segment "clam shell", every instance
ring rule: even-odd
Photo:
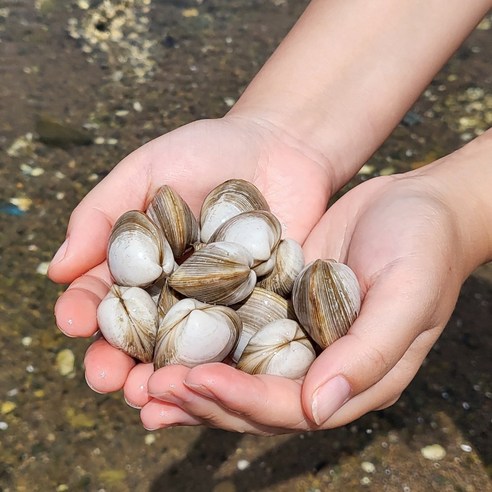
[[[201,242],[209,242],[212,235],[219,226],[234,216],[244,212],[255,210],[270,210],[268,204],[263,196],[257,188],[252,184],[244,180],[238,179],[231,179],[218,186],[208,194],[203,203],[200,214]]]
[[[238,343],[232,357],[235,362],[238,361],[244,349],[253,335],[264,326],[273,321],[286,318],[295,319],[295,314],[291,303],[282,297],[271,291],[266,290],[262,288],[256,287],[245,300],[238,304],[232,306],[240,317],[242,321],[243,327]]]
[[[114,284],[108,293],[98,306],[97,313],[97,319],[100,330],[105,339],[113,346],[144,362],[152,362],[154,347],[157,331],[158,316],[157,307],[148,293],[143,289],[136,287],[121,287]]]
[[[269,262],[273,252],[280,240],[282,232],[281,224],[273,214],[267,211],[261,210],[256,210],[249,212],[244,212],[231,218],[219,227],[210,238],[210,242],[231,242],[240,244],[250,252],[254,261],[254,268],[265,262]],[[264,274],[269,272],[262,268],[261,273]],[[270,262],[270,269],[273,268],[274,262]]]
[[[183,262],[169,278],[169,286],[185,296],[197,299],[202,302],[229,305],[239,302],[250,294],[256,283],[256,274],[251,268],[253,260],[249,252],[239,244],[224,242],[207,244],[190,256],[187,260]]]
[[[271,272],[266,276],[260,279],[257,285],[268,290],[275,292],[283,297],[287,297],[291,293],[295,280],[304,267],[305,263],[304,256],[301,245],[292,239],[282,239],[278,245],[273,255],[275,263]]]
[[[171,308],[173,306],[183,299],[183,296],[169,286],[168,279],[166,279],[162,286],[157,303],[159,317],[160,321],[168,312]]]
[[[237,368],[250,374],[267,374],[296,379],[305,375],[316,356],[313,346],[295,320],[281,319],[270,322],[259,330],[250,340],[237,364]]]
[[[174,305],[160,323],[155,348],[154,363],[155,369],[171,364],[182,364],[188,367],[193,367],[199,364],[222,361],[230,353],[234,346],[241,330],[241,321],[238,315],[231,309],[224,306],[212,306],[193,299],[184,299]]]
[[[143,213],[139,211],[128,211],[119,218],[114,225],[109,240],[107,258],[110,271],[116,284],[124,286],[138,286],[143,287],[147,286],[162,276],[167,276],[172,272],[174,265],[174,258],[170,247],[166,239],[154,223]]]
[[[355,320],[360,310],[361,300],[360,286],[354,273],[347,265],[331,260],[316,260],[305,267],[296,279],[293,289],[292,298],[295,311],[301,325],[321,348],[325,348],[339,338],[345,335]]]
[[[197,241],[199,237],[199,230],[198,223],[186,202],[181,198],[179,194],[168,185],[163,185],[157,192],[147,209],[147,214],[155,224],[157,224],[163,231],[171,247],[175,258],[178,259],[182,256],[186,249]]]

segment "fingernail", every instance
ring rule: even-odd
[[[50,266],[56,265],[64,259],[68,246],[68,239],[67,237],[54,256],[51,261]]]
[[[215,395],[205,386],[201,384],[187,383],[189,382],[183,381],[183,384],[190,389],[195,392],[203,396],[208,397],[206,398],[216,399]]]
[[[321,425],[339,409],[349,398],[351,390],[349,383],[344,377],[339,375],[331,379],[317,389],[313,395],[312,410],[313,419],[317,425]]]

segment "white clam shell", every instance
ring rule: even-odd
[[[237,368],[251,374],[267,374],[296,379],[305,375],[316,356],[313,346],[306,336],[297,322],[289,319],[279,319],[271,322],[259,330],[250,340],[237,364]]]
[[[356,275],[347,265],[331,260],[323,260],[319,259],[311,263],[304,268],[295,281],[292,294],[293,305],[298,319],[302,326],[321,348],[325,348],[339,338],[345,335],[355,320],[360,310],[361,302],[361,291]]]
[[[202,206],[200,216],[201,240],[203,243],[209,242],[212,235],[221,225],[232,217],[246,211],[259,210],[270,210],[266,200],[254,185],[244,180],[238,179],[231,179],[214,188],[206,197]]]
[[[122,215],[114,225],[109,241],[107,257],[109,268],[116,284],[124,286],[136,286],[143,287],[147,286],[162,276],[168,276],[174,268],[174,259],[171,248],[162,233],[146,215],[138,211],[129,211]]]
[[[160,322],[155,349],[154,364],[156,368],[171,364],[181,364],[191,367],[204,363],[222,361],[232,350],[238,338],[241,328],[241,321],[238,315],[231,309],[224,306],[212,306],[193,299],[184,299],[175,304]]]
[[[97,319],[100,330],[105,339],[113,346],[144,362],[152,362],[153,352],[157,331],[158,316],[157,307],[148,293],[143,289],[136,287],[121,287],[114,284],[108,293],[98,306],[97,313]]]
[[[175,290],[188,297],[197,299],[203,302],[229,305],[239,302],[249,295],[255,286],[257,278],[255,272],[251,269],[253,260],[249,252],[240,244],[224,242],[206,244],[185,260],[169,278],[169,285]]]
[[[254,267],[270,260],[272,252],[279,242],[281,237],[282,229],[278,219],[268,211],[260,210],[258,211],[245,212],[235,216],[230,219],[217,229],[210,239],[211,242],[218,242],[222,241],[240,244],[250,252],[254,261]],[[268,269],[263,268],[261,271],[262,274],[268,273]],[[273,268],[274,262],[270,262],[269,269]]]

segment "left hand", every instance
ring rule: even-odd
[[[355,271],[365,295],[360,315],[347,334],[325,350],[314,362],[303,382],[265,375],[252,376],[220,363],[202,365],[191,369],[181,366],[169,366],[156,371],[148,381],[148,394],[144,387],[152,369],[130,376],[125,389],[126,399],[142,407],[141,416],[145,428],[154,429],[175,425],[203,424],[228,430],[258,434],[272,434],[341,426],[372,410],[382,409],[394,403],[415,375],[425,357],[445,326],[454,308],[462,283],[471,271],[470,261],[461,235],[463,227],[454,208],[460,204],[455,200],[451,204],[430,180],[426,180],[425,173],[413,172],[406,175],[375,178],[353,189],[332,206],[306,240],[304,247],[307,261],[320,257],[333,258],[348,264]]]

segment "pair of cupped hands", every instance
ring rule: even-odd
[[[140,364],[110,345],[102,338],[96,338],[85,354],[86,381],[95,392],[106,393],[122,389],[128,405],[141,409],[141,420],[147,430],[179,425],[206,425],[233,431],[267,435],[312,429],[325,429],[343,425],[370,411],[384,408],[394,403],[412,379],[452,313],[462,283],[468,273],[448,268],[462,252],[456,239],[457,223],[451,206],[421,170],[399,175],[374,178],[352,189],[326,211],[328,199],[344,184],[337,175],[337,164],[281,131],[255,121],[227,116],[221,119],[196,121],[157,138],[129,155],[81,201],[69,220],[67,239],[50,264],[49,275],[53,281],[71,284],[56,302],[55,313],[58,326],[69,337],[90,337],[97,333],[96,308],[112,283],[105,259],[108,239],[112,225],[123,212],[132,209],[144,210],[157,189],[165,183],[174,187],[197,214],[205,195],[215,186],[232,177],[250,180],[263,192],[273,212],[284,226],[284,236],[302,242],[307,262],[317,258],[332,258],[348,264],[358,277],[364,296],[361,313],[347,334],[321,353],[303,380],[294,381],[274,376],[247,374],[219,362],[196,367],[170,366],[154,371],[151,364]]]

